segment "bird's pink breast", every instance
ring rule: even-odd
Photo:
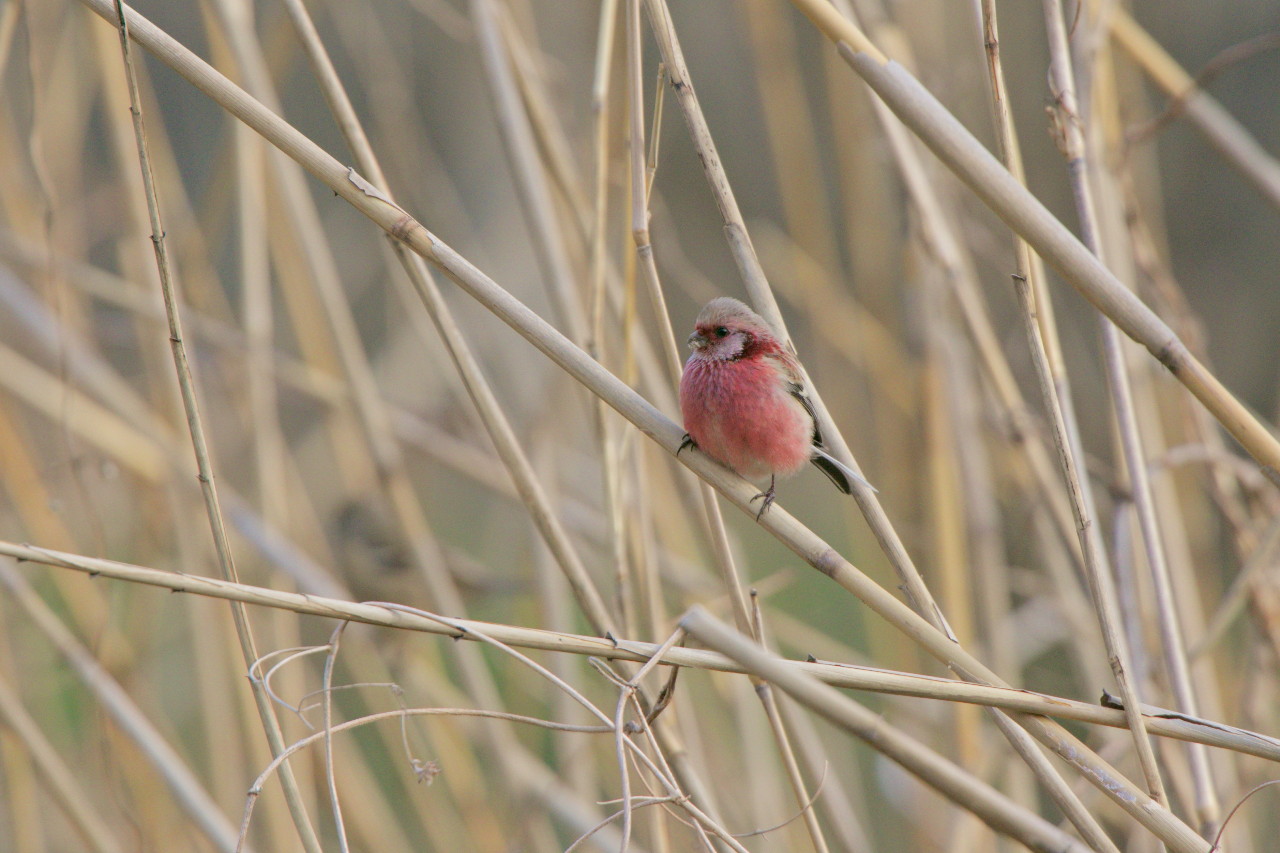
[[[786,378],[768,358],[753,358],[719,361],[695,357],[688,361],[681,381],[680,400],[685,429],[702,450],[749,479],[757,480],[772,475],[787,476],[799,470],[809,461],[812,450],[812,421],[800,402],[791,395]]]

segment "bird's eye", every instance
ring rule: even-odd
[[[723,338],[728,336],[729,330],[723,326],[719,326],[714,329],[714,334],[719,338]]]

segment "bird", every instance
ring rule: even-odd
[[[874,489],[865,479],[828,453],[817,424],[814,406],[805,389],[800,364],[767,322],[741,301],[727,296],[713,299],[700,310],[687,343],[692,350],[680,379],[680,407],[686,434],[677,453],[694,446],[747,479],[761,484],[766,476],[770,486],[751,500],[763,500],[756,521],[774,503],[776,478],[794,475],[811,461],[845,494],[851,494],[853,481]]]

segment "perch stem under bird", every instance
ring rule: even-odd
[[[752,499],[762,499],[757,521],[774,501],[777,478],[793,475],[811,461],[845,494],[851,494],[853,481],[875,490],[864,478],[826,451],[817,423],[813,405],[805,390],[800,365],[765,320],[740,301],[728,296],[710,300],[700,311],[688,341],[692,350],[680,382],[680,405],[687,434],[680,450],[694,446],[751,481],[761,482],[768,476],[769,488]]]

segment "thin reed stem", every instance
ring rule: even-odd
[[[1169,801],[1152,746],[1141,718],[1141,693],[1133,671],[1133,658],[1121,617],[1115,577],[1107,560],[1089,477],[1077,475],[1077,487],[1070,490],[1094,601],[1112,669],[1130,717],[1137,756],[1151,796],[1162,804]],[[1045,0],[1044,11],[1049,38],[1050,80],[1056,100],[1064,154],[1081,227],[1083,243],[1103,261],[1098,215],[1089,177],[1089,159],[1085,130],[1086,117],[1080,110],[1063,9],[1059,0]],[[1115,325],[1100,317],[1104,361],[1123,452],[1139,509],[1140,526],[1153,572],[1158,564],[1164,571],[1163,550],[1156,527],[1145,458],[1133,408],[1132,392]],[[1069,478],[1073,468],[1078,472],[1082,449],[1078,442],[1061,448],[1064,471]]]
[[[151,167],[137,82],[132,60],[129,26],[122,0],[115,0],[115,12],[124,64],[129,86],[131,110],[159,280],[167,317],[172,355],[198,471],[198,476],[220,569],[225,580],[235,583],[239,580],[225,526],[192,373],[187,355],[178,301],[173,281],[154,178]],[[299,838],[306,850],[318,853],[320,847],[294,776],[286,764],[280,778]],[[261,723],[273,754],[279,756],[285,749],[283,734],[268,697],[258,684],[250,682]],[[234,601],[231,608],[237,636],[246,665],[259,658],[245,606]]]
[[[660,644],[618,638],[608,639],[453,618],[446,623],[388,607],[232,583],[213,578],[165,571],[98,558],[0,541],[0,554],[20,560],[175,591],[283,609],[302,614],[470,640],[473,634],[483,634],[513,647],[647,663],[660,651]],[[1016,712],[1058,717],[1098,725],[1122,728],[1128,726],[1124,712],[1097,705],[1025,690],[821,662],[793,662],[793,666],[833,686],[988,705]],[[1210,720],[1200,720],[1155,708],[1146,708],[1148,731],[1166,737],[1206,744],[1280,762],[1280,740]],[[721,656],[701,650],[676,647],[665,651],[660,662],[671,665],[739,673],[746,671]]]

